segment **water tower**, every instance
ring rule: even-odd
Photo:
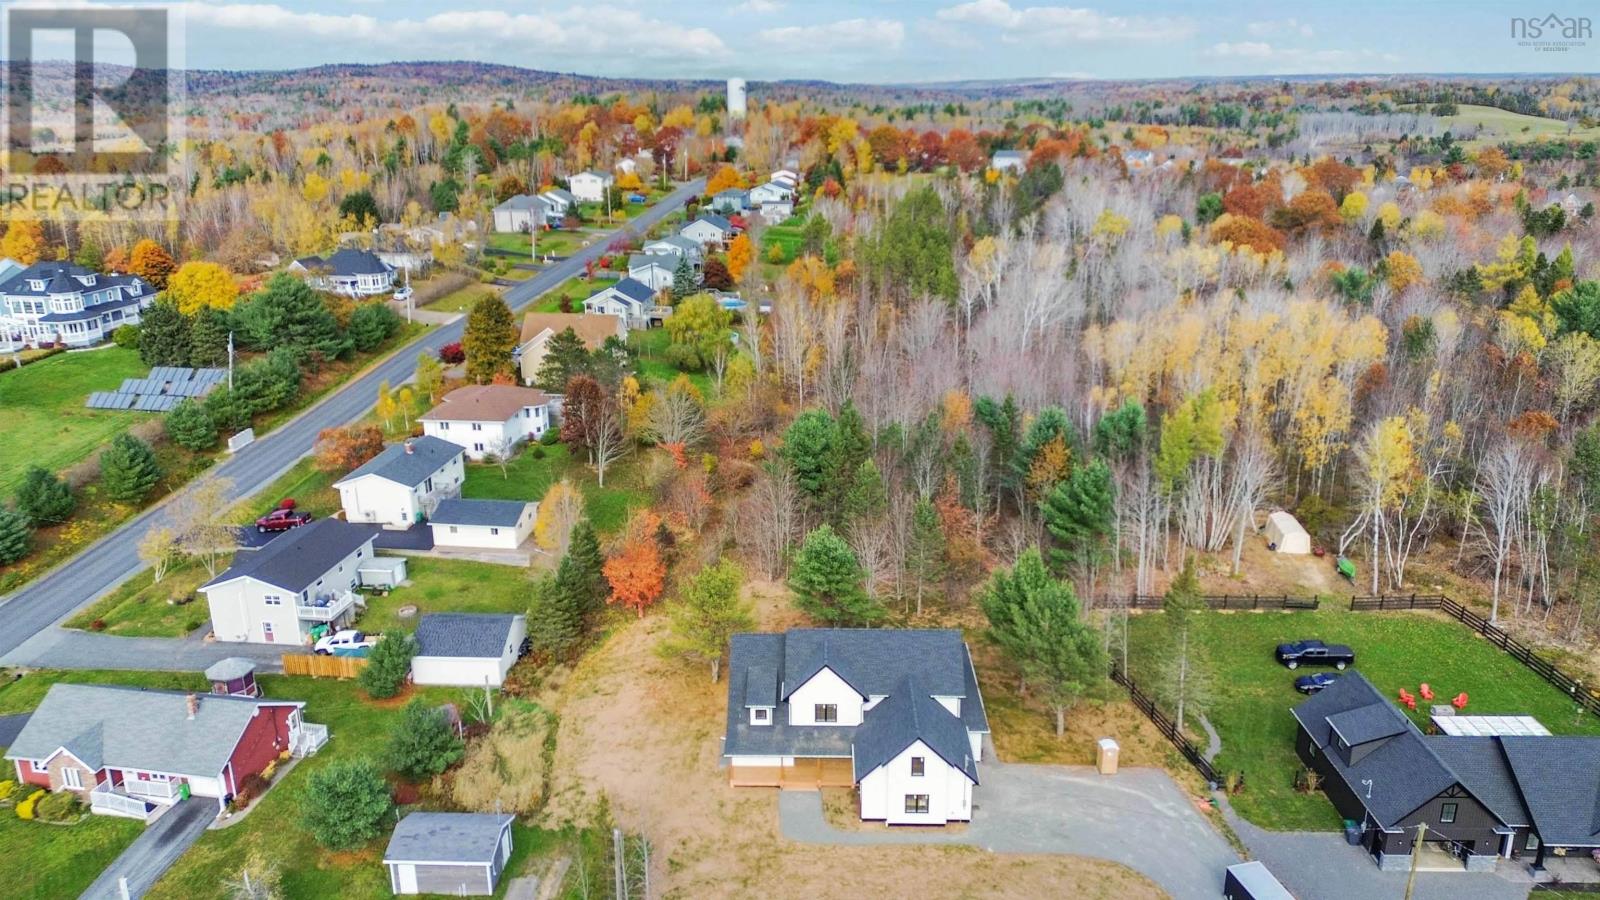
[[[747,108],[746,83],[744,79],[732,78],[727,81],[727,109],[729,117],[733,119],[742,119],[746,116]]]

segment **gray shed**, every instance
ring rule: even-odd
[[[494,893],[500,876],[512,851],[512,815],[480,813],[412,812],[398,823],[385,852],[384,860],[394,894],[490,895]]]
[[[385,591],[399,586],[407,578],[407,565],[404,557],[373,557],[359,563],[357,572],[361,585]]]

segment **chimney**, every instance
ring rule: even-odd
[[[404,442],[404,452],[408,455],[414,454],[413,442],[409,439]]]
[[[186,696],[187,712],[187,718],[191,720],[195,719],[199,708],[200,700],[198,694],[191,692]]]

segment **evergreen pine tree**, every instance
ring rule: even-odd
[[[102,453],[100,459],[101,483],[107,497],[114,502],[124,504],[136,504],[142,501],[161,478],[162,471],[152,450],[147,444],[130,434],[124,433],[115,437]]]
[[[572,327],[568,327],[550,338],[546,346],[546,351],[535,378],[537,385],[547,391],[558,393],[563,391],[569,379],[575,374],[587,374],[590,354],[583,340]]]
[[[945,558],[946,542],[937,511],[931,502],[923,500],[917,503],[913,515],[911,540],[907,551],[906,566],[915,586],[916,609],[918,614],[922,613],[925,592],[936,590],[942,585],[945,575]]]
[[[589,520],[583,518],[574,527],[569,539],[568,556],[573,559],[577,574],[581,576],[580,584],[586,589],[584,612],[589,613],[599,608],[609,593],[609,585],[604,575],[603,568],[605,560],[595,530]]]
[[[148,366],[185,366],[189,364],[191,349],[191,322],[173,304],[164,301],[155,303],[141,315],[139,349],[141,361]]]
[[[693,268],[686,254],[679,256],[678,262],[674,269],[671,291],[675,301],[680,301],[692,295],[697,291],[698,285]]]
[[[789,583],[796,595],[796,606],[829,627],[850,627],[870,624],[884,617],[883,607],[864,591],[864,575],[854,554],[847,543],[828,524],[823,524],[807,535],[796,557]]]
[[[202,306],[193,318],[190,334],[189,366],[198,367],[226,367],[228,360],[228,340],[231,324],[227,312],[211,306]]]
[[[31,547],[32,528],[26,515],[16,510],[0,506],[0,565],[9,565],[26,557]]]
[[[216,424],[203,405],[192,398],[186,398],[165,415],[164,426],[167,436],[176,444],[192,451],[199,452],[209,449],[216,444],[218,433]]]
[[[75,500],[70,485],[42,467],[34,465],[27,470],[14,498],[16,510],[28,519],[33,526],[37,527],[65,522],[74,508]]]
[[[1097,459],[1089,465],[1076,467],[1044,500],[1041,506],[1046,527],[1065,547],[1054,554],[1059,564],[1075,563],[1088,564],[1096,560],[1114,525],[1115,488],[1109,468],[1103,460]]]
[[[341,358],[349,352],[352,344],[341,332],[337,321],[319,294],[303,281],[287,274],[279,274],[271,279],[264,288],[239,305],[236,312],[239,324],[253,347],[261,349],[285,348],[300,356],[315,352],[327,359]]]

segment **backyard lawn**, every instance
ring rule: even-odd
[[[668,360],[666,352],[672,338],[665,328],[646,329],[636,329],[629,332],[628,341],[637,354],[636,373],[641,377],[641,381],[665,385],[676,379],[679,374],[687,374],[688,378],[700,391],[703,397],[708,399],[714,396],[714,378],[710,372],[684,372]]]
[[[1465,691],[1470,697],[1467,713],[1533,715],[1555,734],[1600,734],[1600,717],[1586,714],[1532,672],[1455,621],[1424,613],[1355,613],[1328,605],[1317,612],[1207,613],[1198,616],[1198,636],[1208,652],[1214,682],[1207,714],[1223,740],[1216,767],[1223,772],[1244,772],[1246,789],[1232,800],[1236,810],[1256,824],[1273,829],[1338,829],[1341,819],[1324,795],[1295,793],[1292,781],[1302,766],[1293,750],[1297,725],[1289,710],[1305,698],[1293,689],[1293,679],[1306,670],[1291,672],[1276,661],[1272,651],[1277,644],[1310,637],[1350,645],[1356,651],[1358,669],[1387,697],[1394,699],[1402,686],[1415,693],[1424,681],[1443,699]],[[1152,686],[1160,644],[1160,615],[1144,613],[1133,620],[1132,668],[1140,684]],[[1410,714],[1420,727],[1428,725],[1425,704]],[[1198,736],[1201,729],[1191,720],[1187,730]]]
[[[19,819],[10,807],[0,809],[0,878],[6,897],[77,897],[144,829],[143,823],[130,819],[90,814],[74,825],[66,826]]]
[[[566,445],[557,444],[549,446],[536,445],[525,448],[508,464],[504,478],[499,466],[492,464],[468,464],[463,496],[473,498],[533,501],[542,499],[549,485],[563,477],[571,478],[585,496],[587,512],[596,529],[602,533],[611,533],[621,528],[631,511],[648,503],[636,465],[637,453],[609,467],[606,486],[600,488],[593,473],[583,461],[570,459]]]
[[[408,585],[396,589],[387,596],[367,594],[367,608],[355,626],[373,634],[392,629],[414,631],[418,616],[402,619],[396,613],[401,606],[417,606],[418,615],[437,612],[525,613],[529,605],[529,570],[522,567],[458,560],[411,557],[407,559]]]
[[[116,347],[93,351],[64,353],[0,374],[0,409],[4,409],[4,441],[0,441],[0,496],[9,496],[29,466],[35,463],[55,472],[84,460],[113,436],[146,419],[152,414],[85,408],[84,404],[91,391],[115,390],[125,378],[144,376],[149,370],[140,362],[137,351]]]
[[[534,245],[540,257],[547,255],[568,256],[588,243],[597,240],[601,236],[580,231],[555,230],[540,232]],[[529,235],[522,233],[495,233],[488,238],[488,245],[491,249],[508,251],[522,255],[525,261],[529,257],[530,243]]]

